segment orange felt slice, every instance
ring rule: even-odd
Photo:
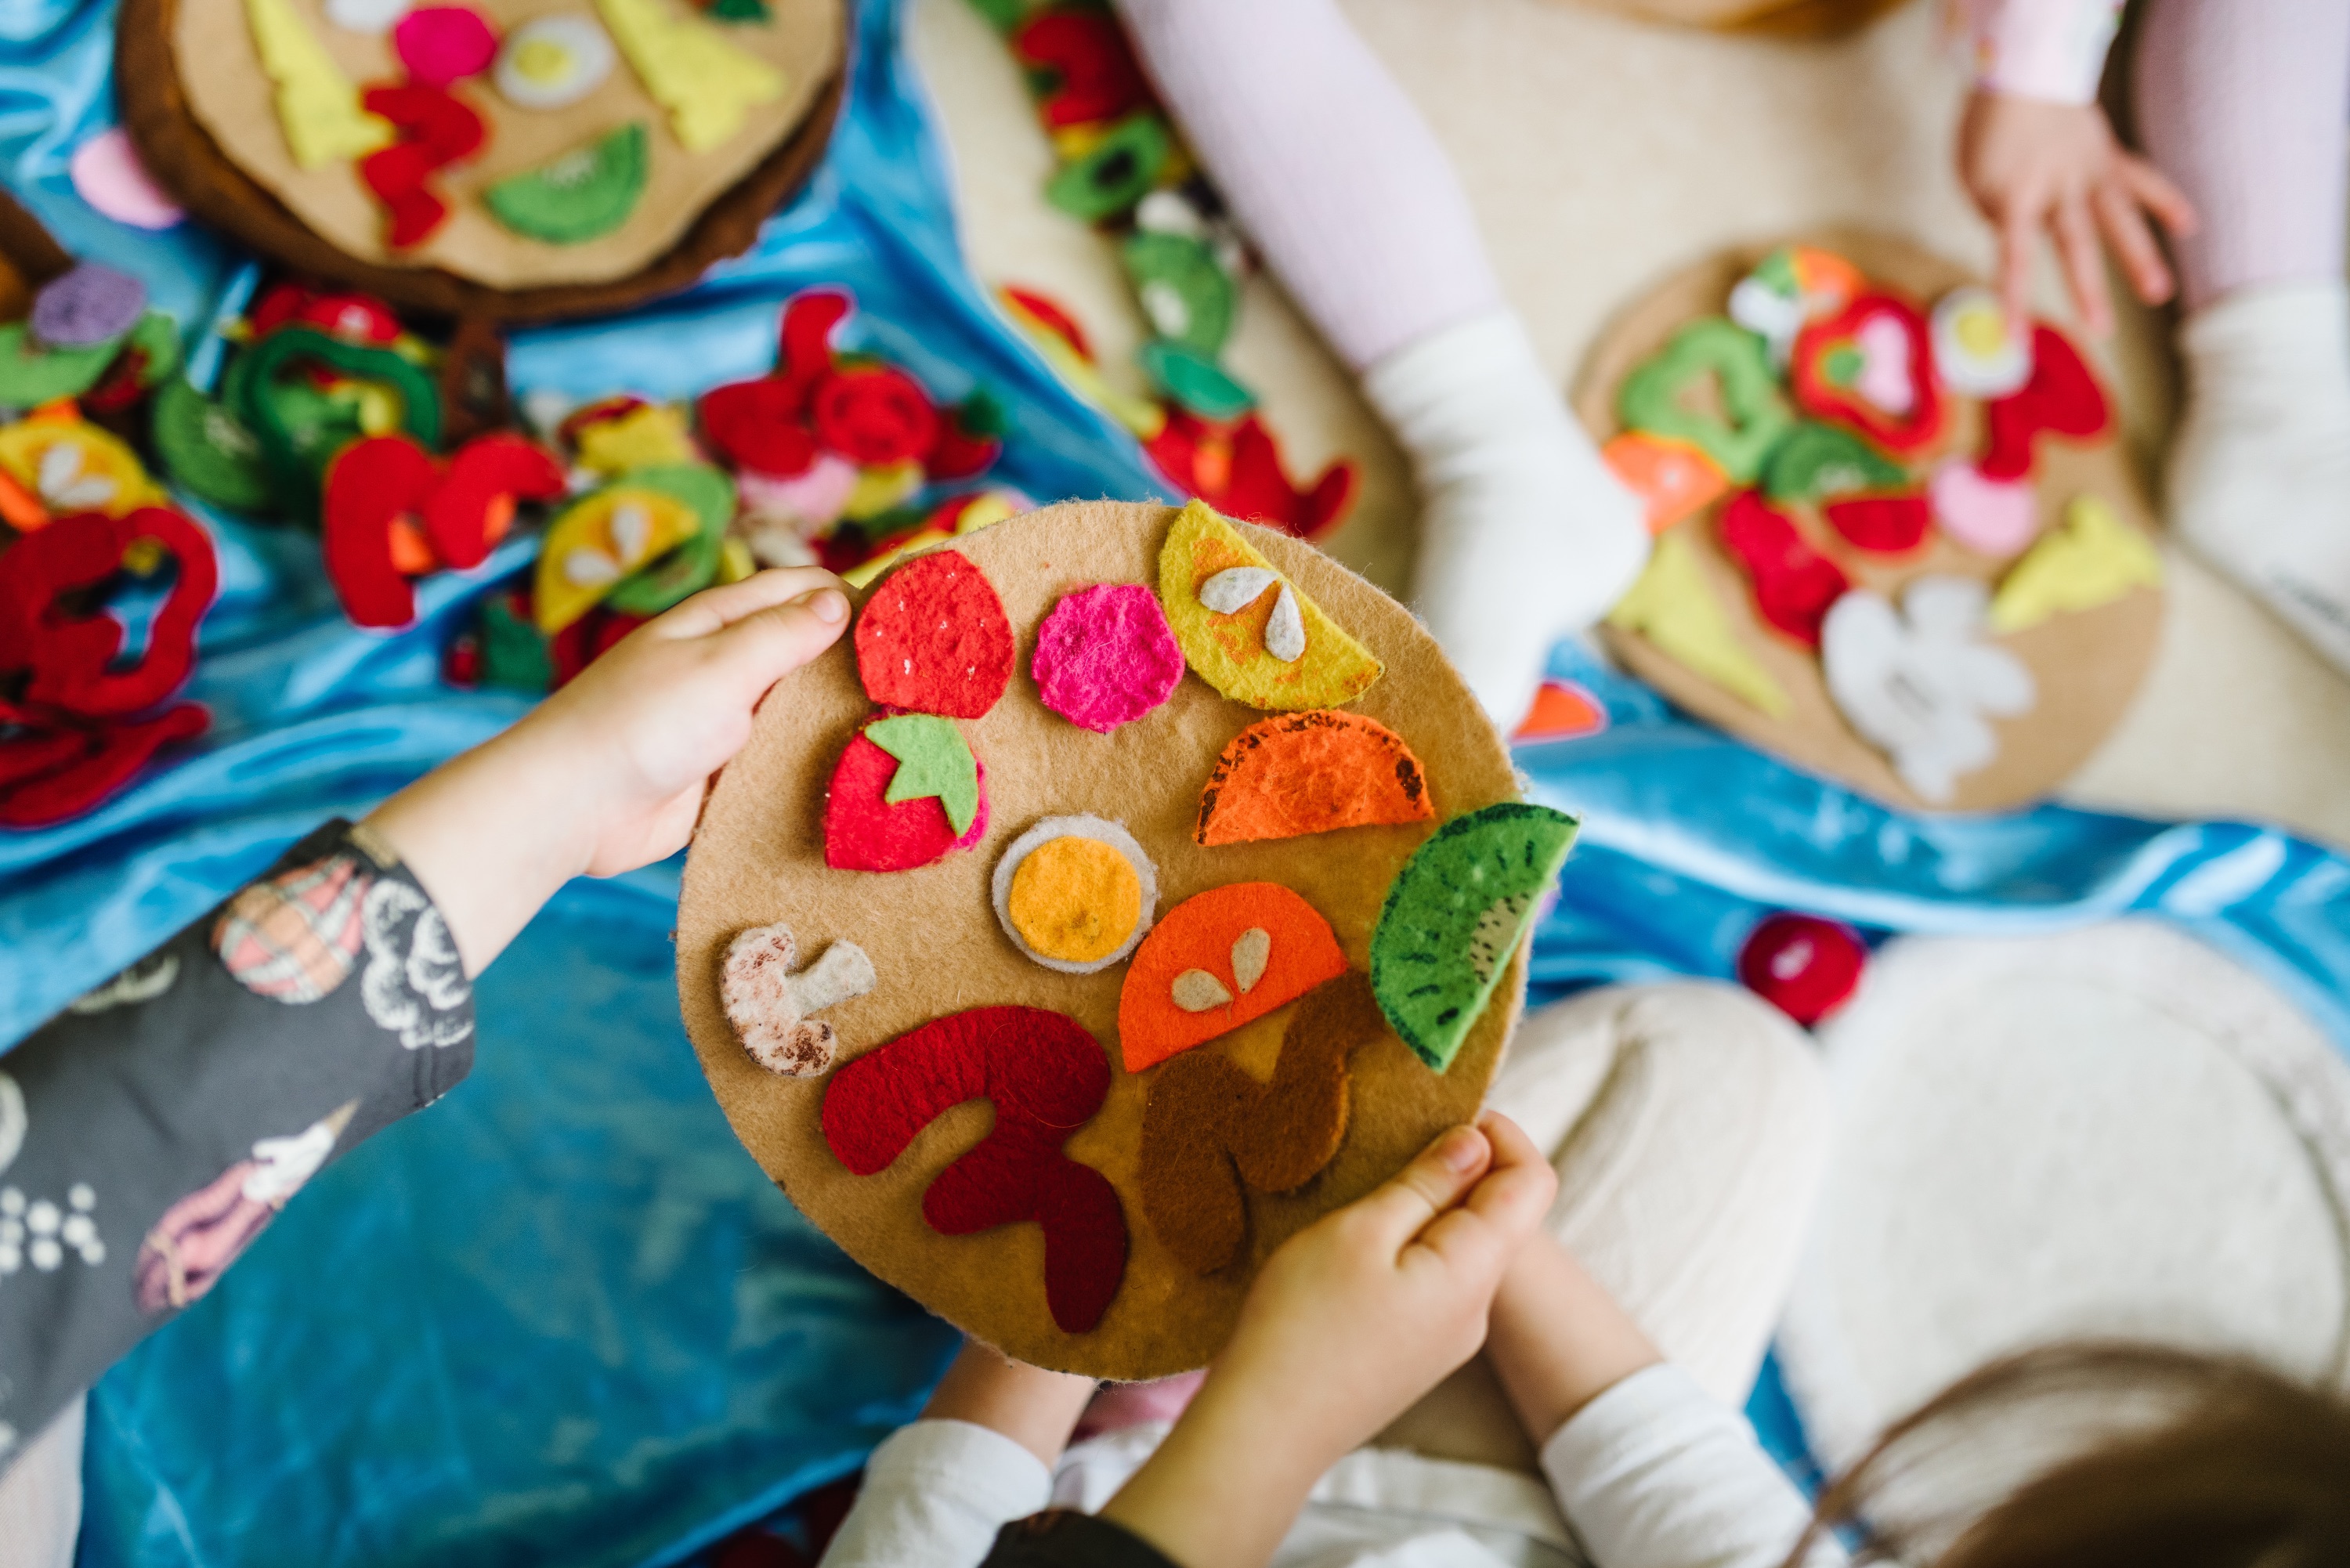
[[[1120,995],[1118,1026],[1125,1068],[1134,1074],[1270,1013],[1346,971],[1346,961],[1328,922],[1297,893],[1278,884],[1253,881],[1213,888],[1179,904],[1156,924],[1130,961]]]
[[[1427,820],[1433,815],[1422,766],[1401,738],[1378,722],[1357,714],[1325,709],[1268,718],[1246,728],[1224,749],[1202,793],[1194,839],[1204,846],[1291,838],[1350,827]]]
[[[1631,431],[1613,438],[1602,449],[1601,456],[1618,480],[1642,500],[1648,528],[1659,535],[1728,492],[1729,478],[1703,451],[1691,442]]]
[[[1606,707],[1585,688],[1575,682],[1553,678],[1543,680],[1528,711],[1510,737],[1513,742],[1546,742],[1577,738],[1602,732],[1609,726]]]

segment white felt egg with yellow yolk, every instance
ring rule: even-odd
[[[1127,958],[1150,929],[1157,902],[1156,867],[1139,842],[1118,823],[1091,815],[1045,817],[1014,841],[1000,859],[993,878],[992,896],[999,920],[1017,949],[1037,963],[1064,973],[1095,973]]]
[[[1946,388],[1961,396],[1989,399],[2002,398],[2020,389],[2031,378],[2033,360],[2029,332],[2016,330],[1996,295],[1985,287],[1969,286],[1951,290],[1938,302],[1931,316],[1930,331],[1935,369]]]
[[[558,109],[582,99],[610,75],[617,55],[609,36],[597,21],[577,14],[542,16],[518,26],[505,36],[493,75],[498,92],[517,107],[534,109]]]

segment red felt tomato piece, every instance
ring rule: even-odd
[[[1014,633],[998,595],[983,572],[957,551],[941,550],[914,557],[881,581],[859,614],[853,638],[859,674],[868,695],[877,704],[968,720],[982,717],[993,707],[1011,681],[1015,655]]]
[[[1985,411],[1988,442],[1979,468],[1987,478],[2012,483],[2027,476],[2033,468],[2034,438],[2043,432],[2074,440],[2088,441],[2102,435],[2112,422],[2109,402],[2094,374],[2064,335],[2044,325],[2035,324],[2033,337],[2033,369],[2026,385],[2010,397],[1989,403]]]
[[[1850,587],[1843,570],[1803,538],[1791,519],[1768,506],[1760,495],[1751,491],[1739,493],[1724,509],[1718,523],[1723,547],[1744,566],[1752,580],[1758,611],[1766,623],[1806,648],[1816,649],[1820,646],[1822,622],[1828,609]]]
[[[1829,501],[1823,509],[1826,520],[1848,542],[1860,548],[1880,554],[1902,554],[1918,548],[1927,538],[1932,521],[1931,504],[1925,494],[1885,496],[1862,496]]]
[[[180,703],[147,720],[114,722],[87,730],[62,729],[0,742],[0,826],[23,829],[45,826],[84,815],[126,786],[164,744],[200,736],[209,725],[208,711],[196,703]]]
[[[889,366],[869,365],[831,373],[816,385],[812,400],[813,424],[823,446],[865,466],[887,466],[922,457],[937,441],[940,417],[927,392],[908,373]]]
[[[178,689],[192,668],[196,628],[217,591],[217,563],[211,538],[199,525],[169,507],[143,507],[120,519],[88,513],[62,518],[25,537],[0,555],[0,670],[29,671],[23,696],[27,703],[83,716],[113,717],[149,709]],[[140,540],[151,540],[173,560],[176,576],[163,603],[150,618],[147,648],[130,667],[114,669],[124,636],[122,625],[102,612],[74,616],[60,608],[66,596],[101,585],[120,567],[127,551]]]
[[[833,369],[831,335],[854,309],[853,297],[841,289],[815,289],[797,294],[787,305],[781,322],[777,373],[790,395],[789,411],[796,417],[805,412],[806,400],[816,386]]]
[[[1149,90],[1119,25],[1106,12],[1054,9],[1032,17],[1011,35],[1012,52],[1024,64],[1055,72],[1058,83],[1039,103],[1040,119],[1051,130],[1115,119],[1149,101]]]
[[[697,406],[702,428],[714,448],[736,468],[775,477],[789,477],[806,472],[817,456],[816,440],[798,417],[804,400],[781,378],[768,377],[721,386],[704,394]]]

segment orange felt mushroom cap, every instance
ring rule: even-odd
[[[1328,922],[1297,893],[1276,883],[1253,882],[1213,888],[1180,903],[1162,918],[1134,953],[1120,994],[1118,1026],[1125,1068],[1134,1074],[1264,1016],[1345,971],[1347,963]]]
[[[1204,846],[1289,838],[1350,827],[1429,820],[1433,815],[1423,768],[1402,738],[1372,720],[1340,710],[1318,710],[1268,718],[1246,728],[1225,747],[1202,793],[1194,839]]]

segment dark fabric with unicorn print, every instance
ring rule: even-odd
[[[473,996],[452,936],[431,899],[389,849],[360,827],[337,821],[308,836],[264,877],[44,1025],[0,1060],[0,1470],[62,1407],[142,1337],[203,1295],[313,1173],[374,1131],[438,1098],[469,1072],[473,1055]]]

